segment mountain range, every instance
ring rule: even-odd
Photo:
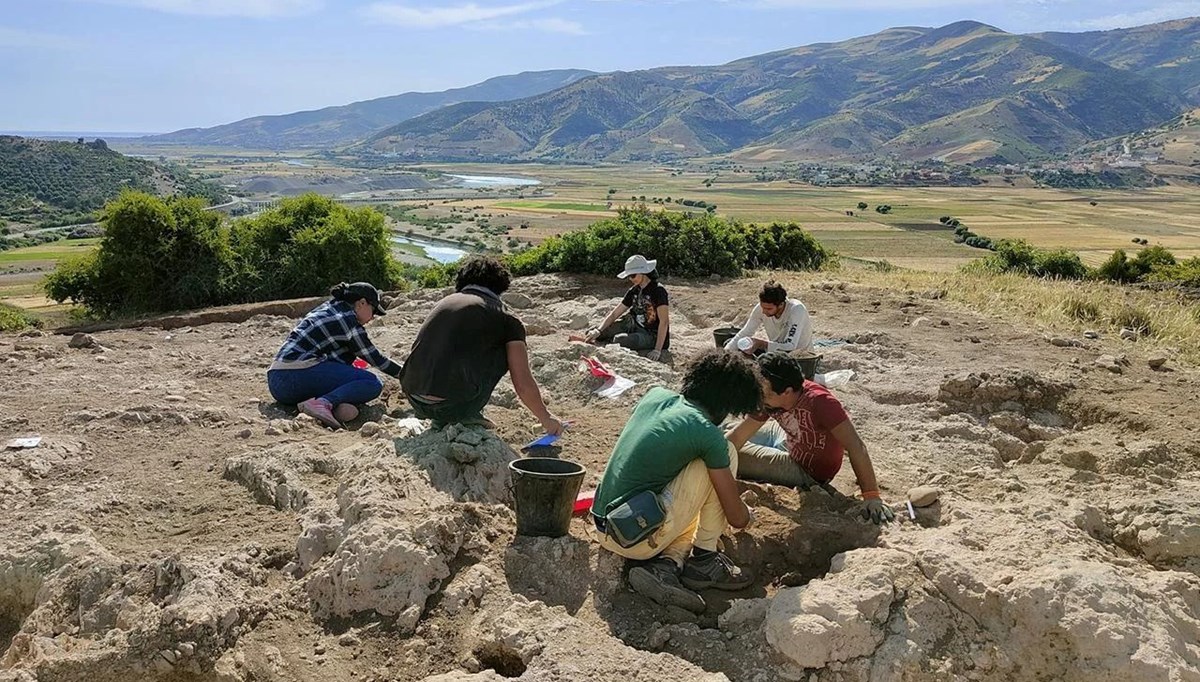
[[[978,22],[964,21],[937,28],[903,27],[840,42],[816,44],[745,58],[718,66],[670,67],[615,73],[559,72],[564,82],[554,87],[554,78],[522,73],[546,87],[522,97],[517,87],[491,100],[459,91],[438,109],[426,93],[426,112],[391,118],[389,128],[377,125],[386,115],[349,124],[322,115],[296,124],[275,138],[260,124],[258,145],[289,146],[299,139],[334,147],[351,144],[350,152],[418,160],[621,162],[727,155],[748,163],[807,159],[933,158],[964,162],[987,160],[1018,162],[1067,152],[1087,143],[1156,126],[1200,103],[1200,18],[1111,31],[1082,33],[1012,34]],[[253,119],[209,130],[254,128]]]
[[[326,148],[345,145],[371,135],[388,126],[455,103],[514,100],[550,91],[570,84],[595,72],[576,69],[561,69],[500,76],[470,86],[438,92],[412,92],[344,105],[280,115],[255,117],[209,128],[193,128],[142,138],[138,141],[156,144],[239,147],[261,149],[285,149]]]

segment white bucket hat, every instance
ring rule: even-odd
[[[657,260],[648,260],[643,256],[639,254],[628,257],[626,261],[624,270],[616,277],[623,279],[636,274],[648,274],[656,270]]]

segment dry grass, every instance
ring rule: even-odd
[[[1111,334],[1119,333],[1122,327],[1137,329],[1145,336],[1139,343],[1176,352],[1180,358],[1195,364],[1200,363],[1200,308],[1195,302],[1172,292],[1141,290],[1118,285],[1092,282],[1049,281],[1009,274],[995,275],[957,272],[939,273],[899,270],[888,272],[879,269],[846,267],[836,273],[840,279],[888,289],[918,291],[940,289],[946,292],[945,298],[981,312],[998,316],[1018,324],[1031,325],[1043,329],[1076,334],[1089,329]]]

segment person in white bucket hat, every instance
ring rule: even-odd
[[[670,326],[669,297],[666,289],[658,282],[657,261],[648,259],[640,253],[629,257],[626,261],[624,270],[618,274],[618,278],[630,280],[633,286],[628,290],[620,303],[608,314],[600,325],[588,330],[585,341],[602,345],[615,342],[624,347],[637,351],[646,351],[646,356],[655,361],[659,360],[663,351],[668,350],[670,345]]]

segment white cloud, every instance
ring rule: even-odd
[[[520,20],[503,23],[498,23],[480,27],[498,30],[535,30],[544,32],[571,35],[587,35],[588,32],[584,29],[583,25],[578,22],[553,17],[541,19],[529,20]]]
[[[1126,28],[1200,15],[1200,1],[1189,1],[1185,2],[1170,2],[1146,9],[1133,12],[1120,13],[1070,23],[1072,28],[1090,30],[1104,30],[1118,28]]]
[[[373,20],[394,25],[415,28],[436,28],[477,24],[528,13],[558,4],[557,0],[494,6],[484,6],[472,2],[460,5],[435,7],[415,7],[391,2],[375,2],[363,8],[363,14]],[[534,21],[549,21],[548,18]]]
[[[79,42],[60,35],[9,28],[0,26],[0,48],[47,49],[70,49],[79,46]]]
[[[324,0],[86,0],[90,2],[97,2],[145,9],[167,13],[199,16],[268,18],[309,14],[321,8]]]

